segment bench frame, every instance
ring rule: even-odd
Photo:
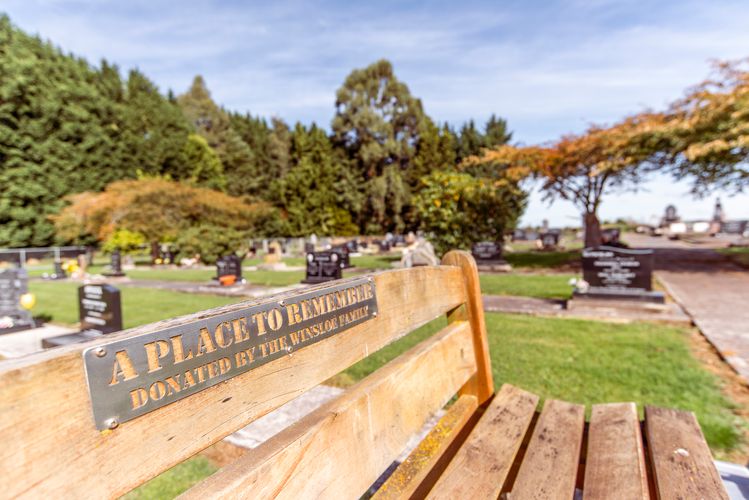
[[[111,334],[105,339],[69,346],[0,363],[0,434],[5,445],[0,451],[0,469],[19,478],[6,484],[0,496],[117,497],[280,406],[420,326],[445,314],[448,326],[379,369],[331,401],[184,493],[184,497],[316,497],[339,498],[359,497],[388,468],[430,417],[456,396],[443,417],[375,494],[380,498],[426,497],[494,497],[512,491],[512,498],[549,497],[570,498],[576,487],[583,489],[587,498],[601,498],[625,492],[634,498],[702,495],[707,498],[727,498],[698,425],[692,413],[646,408],[645,447],[634,404],[594,405],[588,432],[582,406],[549,399],[540,415],[536,410],[539,397],[506,384],[495,396],[477,268],[469,253],[452,250],[442,260],[443,265],[374,273],[379,313],[377,317],[106,431],[95,430],[81,355],[84,349],[241,309],[249,304],[283,300],[299,291],[219,308]],[[554,442],[555,459],[548,460],[549,443]],[[332,285],[322,285],[308,290],[324,290]]]

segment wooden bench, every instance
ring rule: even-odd
[[[184,498],[359,498],[390,466],[434,414],[448,405],[445,414],[374,494],[378,498],[495,498],[506,492],[510,498],[572,498],[578,488],[586,498],[727,498],[696,419],[690,412],[645,407],[645,421],[640,423],[634,403],[594,404],[588,424],[581,405],[548,399],[537,413],[538,396],[506,384],[495,395],[476,265],[468,253],[453,251],[446,255],[441,266],[389,271],[309,288],[258,301],[241,303],[137,328],[84,344],[68,346],[0,364],[0,470],[4,479],[0,497],[61,498],[114,498],[195,454],[422,325],[446,314],[448,326],[371,374],[334,399],[184,493]]]

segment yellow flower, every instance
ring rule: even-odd
[[[436,207],[440,207],[441,205],[441,200],[437,199],[434,200],[434,204]]]

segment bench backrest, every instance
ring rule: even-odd
[[[229,466],[192,490],[192,494],[258,494],[356,496],[362,493],[403,450],[411,436],[456,393],[475,396],[474,406],[484,403],[494,393],[476,265],[469,253],[454,251],[446,255],[441,266],[388,271],[249,302],[245,302],[135,328],[100,339],[0,363],[0,471],[16,479],[6,483],[0,496],[109,497],[120,495],[200,451],[433,319],[447,315],[448,326],[347,390],[343,395],[327,404],[250,453],[241,468]]]

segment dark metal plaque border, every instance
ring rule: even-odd
[[[360,278],[298,294],[268,301],[230,312],[172,327],[88,348],[83,351],[83,360],[95,424],[99,430],[108,429],[189,396],[346,330],[377,316],[377,300],[374,279]],[[369,287],[369,296],[353,303],[337,302],[335,309],[289,325],[289,315],[301,309],[289,309],[304,302],[362,286]],[[124,350],[138,376],[128,379],[120,372],[116,384],[109,386],[114,376],[116,355]],[[160,368],[148,372],[149,364],[144,345],[163,340],[161,347],[168,346],[168,353],[159,359]],[[257,322],[253,322],[252,317],[266,312],[276,316],[273,310],[279,311],[284,321],[277,330],[271,330],[270,325],[265,321],[265,334],[259,335]],[[197,356],[201,329],[207,329],[217,349]],[[175,343],[181,345],[185,359],[191,352],[193,357],[174,363]],[[132,391],[142,395],[144,390],[148,401],[137,407],[144,399],[133,399]],[[225,347],[218,345],[215,333],[220,326]],[[238,342],[234,334],[239,330],[249,337]],[[254,353],[252,361],[240,366],[240,358],[249,359],[249,351]],[[197,382],[187,387],[186,372]],[[159,396],[166,390],[166,396],[151,398],[150,390],[156,384],[154,396]],[[341,325],[340,318],[347,314],[349,321]],[[239,324],[245,324],[248,336]],[[292,334],[296,334],[297,342],[292,342]],[[172,386],[165,380],[172,377]],[[181,388],[175,391],[174,382]]]

